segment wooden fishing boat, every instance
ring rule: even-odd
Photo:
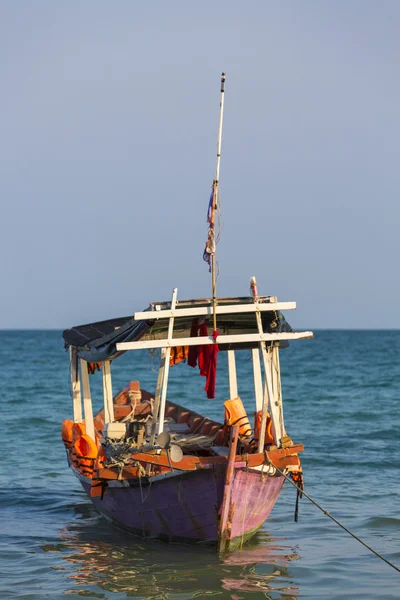
[[[295,308],[295,302],[279,302],[275,296],[258,296],[256,280],[251,278],[250,295],[245,297],[218,298],[216,294],[215,259],[215,215],[218,208],[218,191],[225,75],[221,79],[220,123],[218,132],[217,167],[208,210],[209,233],[204,255],[212,274],[212,297],[179,301],[176,287],[169,302],[150,302],[148,309],[130,316],[71,328],[64,331],[65,344],[70,353],[73,417],[62,423],[62,438],[66,447],[69,465],[99,512],[119,527],[140,536],[175,541],[214,543],[220,551],[234,548],[249,539],[266,520],[278,497],[287,474],[291,474],[301,484],[302,476],[299,454],[303,449],[302,444],[293,442],[285,431],[280,373],[279,352],[290,340],[312,337],[312,332],[293,332],[281,311]],[[192,410],[190,396],[185,402],[188,408],[175,403],[168,395],[170,368],[185,359],[192,367],[199,366],[201,375],[205,376],[208,397],[214,397],[218,352],[228,352],[229,399],[224,402],[225,417],[219,423]],[[125,389],[113,394],[110,364],[126,351],[147,350],[161,352],[156,389],[149,391],[142,389],[135,373]],[[248,415],[239,396],[235,357],[237,351],[251,352],[254,378],[254,415]],[[89,377],[97,368],[102,370],[104,408],[93,416]]]

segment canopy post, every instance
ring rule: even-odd
[[[263,403],[263,393],[262,374],[261,369],[259,349],[257,348],[252,349],[253,372],[255,396],[256,412],[262,411]]]
[[[82,387],[84,410],[86,433],[95,442],[95,435],[92,403],[90,386],[88,368],[88,363],[84,360],[80,358],[80,367]]]
[[[271,355],[270,348],[266,348],[265,342],[261,342],[261,352],[263,360],[265,379],[264,393],[259,443],[259,452],[262,452],[265,440],[265,431],[268,408],[268,403],[269,405],[274,433],[275,443],[279,448],[282,435],[277,408],[274,396],[271,367]]]
[[[150,444],[154,445],[159,408],[160,408],[160,399],[163,380],[164,376],[164,372],[166,359],[166,349],[162,347],[161,354],[160,363],[157,380],[154,407],[154,411],[151,431],[151,435]]]
[[[278,447],[281,441],[282,435],[278,407],[275,400],[273,387],[272,374],[271,347],[267,350],[265,341],[260,341],[260,348],[263,361],[265,380],[262,414],[259,443],[258,448],[259,452],[263,451],[265,439],[265,432],[268,408],[268,400],[270,410],[274,433],[275,442]],[[251,293],[256,303],[258,299],[258,295],[256,278],[252,276],[250,282]],[[259,335],[263,335],[263,328],[261,314],[257,309],[256,314],[257,324]]]
[[[235,354],[234,350],[227,350],[228,358],[228,370],[229,380],[230,398],[233,399],[238,397],[237,375],[236,371],[236,367]]]
[[[111,364],[109,360],[102,362],[103,391],[104,403],[104,420],[105,424],[114,422],[114,415],[113,396],[112,391],[111,368]]]
[[[163,371],[162,386],[161,390],[160,407],[157,434],[158,435],[163,431],[165,414],[167,389],[170,363],[171,348],[169,345],[165,350],[165,362]],[[173,334],[174,318],[172,311],[172,315],[169,320],[168,333],[167,341],[170,342],[172,339]],[[177,298],[177,288],[174,288],[173,291],[171,303],[171,311],[175,310]]]
[[[218,553],[229,549],[231,539],[232,527],[232,520],[234,508],[234,504],[232,504],[232,492],[234,481],[235,463],[237,447],[239,436],[239,426],[234,424],[231,428],[230,435],[228,461],[225,478],[223,499],[220,510],[220,519],[218,529],[218,538],[217,547]]]
[[[274,344],[272,348],[272,372],[274,395],[275,399],[278,409],[281,429],[282,433],[282,437],[286,437],[286,433],[284,424],[283,407],[283,403],[281,381],[280,365],[279,348],[278,344]]]
[[[71,385],[73,408],[73,417],[74,423],[78,423],[82,422],[82,410],[81,391],[79,375],[78,360],[77,350],[74,347],[70,346],[70,367]]]

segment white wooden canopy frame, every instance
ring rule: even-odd
[[[216,314],[255,313],[258,333],[249,333],[218,336],[217,340],[212,336],[173,338],[174,319],[182,317],[202,317],[213,314],[213,306],[204,307],[180,308],[177,304],[177,288],[173,289],[170,309],[161,310],[157,305],[155,310],[134,313],[135,321],[148,320],[169,319],[167,337],[163,339],[117,343],[117,352],[133,350],[162,348],[159,373],[157,383],[152,432],[152,442],[154,443],[155,433],[159,434],[163,431],[168,383],[171,347],[222,344],[258,343],[260,347],[252,350],[256,411],[262,410],[262,420],[259,444],[259,449],[264,447],[266,417],[268,408],[272,419],[275,443],[279,446],[282,438],[286,435],[284,427],[278,345],[273,343],[278,341],[312,338],[314,334],[310,331],[298,332],[264,333],[262,324],[261,313],[267,311],[292,310],[296,308],[296,302],[274,302],[260,303],[256,297],[253,303],[216,306]],[[238,396],[235,356],[234,350],[230,349],[228,353],[228,367],[230,395],[232,399]],[[260,360],[260,351],[264,372],[264,385],[262,374]],[[268,348],[265,342],[271,342]]]

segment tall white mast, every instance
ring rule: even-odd
[[[213,235],[214,237],[211,249],[211,261],[212,283],[213,311],[213,327],[215,332],[217,327],[216,320],[216,308],[217,304],[216,297],[216,251],[215,228],[215,214],[218,210],[219,204],[218,205],[220,163],[221,155],[222,133],[224,103],[225,81],[226,77],[225,73],[222,73],[221,78],[220,116],[219,122],[217,146],[216,176],[213,182],[213,196],[212,219],[212,226],[214,230]]]

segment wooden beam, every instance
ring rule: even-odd
[[[83,398],[84,410],[86,433],[95,442],[95,434],[94,425],[92,404],[88,368],[88,363],[84,360],[80,358],[80,366]]]
[[[213,305],[205,307],[180,308],[159,310],[138,312],[134,313],[134,320],[149,320],[168,319],[172,317],[178,318],[182,317],[213,316]],[[296,302],[276,302],[274,303],[260,303],[248,304],[226,305],[220,305],[216,307],[216,313],[219,314],[249,313],[257,311],[263,312],[272,311],[292,310],[296,309]]]
[[[161,393],[160,406],[157,434],[159,435],[163,430],[166,404],[166,399],[168,383],[169,370],[170,364],[171,347],[170,345],[166,348],[165,357],[165,361]],[[169,321],[168,332],[168,336],[167,341],[171,343],[173,332],[174,318],[175,317],[171,316]],[[173,312],[176,306],[177,296],[177,288],[174,288],[171,303],[171,308]]]
[[[81,389],[79,376],[78,361],[77,351],[74,347],[70,347],[70,366],[71,384],[73,407],[73,419],[76,424],[82,422],[82,412]]]
[[[253,371],[256,410],[257,412],[261,410],[263,405],[263,395],[262,376],[260,360],[259,349],[255,348],[256,349],[252,349]]]
[[[264,447],[267,415],[269,405],[273,426],[275,443],[279,447],[283,435],[281,425],[281,421],[279,412],[279,408],[276,403],[274,393],[272,377],[272,361],[271,363],[272,350],[270,346],[267,351],[263,329],[263,325],[260,311],[256,311],[256,319],[258,331],[260,338],[260,349],[263,362],[265,379],[264,394],[263,398],[262,415],[258,448],[259,452],[263,451]],[[250,280],[254,285],[254,299],[256,305],[257,303],[257,290],[255,276]],[[278,336],[283,334],[274,334]]]
[[[218,530],[218,540],[217,547],[218,553],[229,549],[230,539],[231,539],[232,517],[233,508],[232,503],[232,491],[234,480],[234,475],[236,452],[239,435],[239,426],[234,424],[231,428],[230,436],[228,462],[225,480],[223,498],[221,508],[221,512]]]
[[[198,337],[191,337],[168,339],[162,339],[132,342],[123,342],[117,343],[117,351],[138,350],[140,349],[185,346],[210,345],[215,343],[213,336],[202,336]],[[248,334],[218,335],[217,342],[219,345],[224,344],[254,343],[264,341],[275,341],[305,339],[314,337],[311,331],[304,332],[280,333],[258,333]]]
[[[160,405],[161,392],[164,375],[165,364],[166,360],[166,351],[163,347],[161,353],[160,363],[157,380],[154,406],[151,433],[150,445],[153,446],[155,442],[156,427]]]
[[[265,381],[262,414],[262,418],[260,430],[259,446],[258,447],[260,453],[264,447],[265,437],[265,433],[268,405],[270,410],[274,433],[275,442],[277,446],[279,446],[282,435],[278,410],[275,400],[272,381],[271,362],[271,349],[266,347],[265,343],[261,341],[260,345],[261,353],[263,361]]]
[[[243,464],[249,468],[257,467],[270,462],[279,468],[287,465],[282,465],[281,462],[288,458],[297,458],[297,454],[305,449],[303,444],[296,444],[289,448],[272,450],[265,453],[235,455],[234,460],[234,467],[243,469]],[[208,468],[218,466],[226,465],[228,460],[226,456],[219,456],[201,457],[190,455],[184,455],[182,459],[179,463],[173,463],[174,467],[180,470],[196,470],[200,468]],[[170,470],[170,465],[166,451],[162,450],[159,454],[140,453],[135,453],[131,456],[139,462],[163,467]],[[99,468],[97,475],[98,479],[118,479],[119,475],[119,468],[116,466],[105,469]],[[137,467],[125,467],[122,472],[122,478],[137,478]]]
[[[237,375],[236,370],[236,366],[235,355],[234,350],[228,350],[227,355],[228,353],[228,372],[229,378],[230,400],[238,397]]]
[[[271,361],[272,374],[272,378],[275,401],[279,411],[280,424],[282,433],[283,438],[286,434],[284,423],[283,410],[283,404],[281,382],[280,364],[279,355],[279,348],[275,344],[272,348]]]
[[[112,387],[111,374],[110,361],[104,361],[102,364],[103,386],[104,410],[104,420],[105,424],[114,422],[114,411],[113,400]]]

